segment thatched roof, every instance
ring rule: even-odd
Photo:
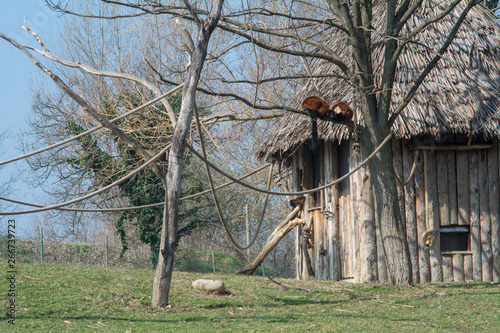
[[[426,134],[438,140],[443,134],[452,133],[482,135],[487,138],[500,137],[500,28],[494,16],[481,4],[471,10],[444,57],[428,76],[419,89],[413,99],[396,121],[392,129],[395,136],[401,138],[409,138]],[[441,46],[466,5],[466,1],[462,1],[450,14],[440,21],[431,25],[416,36],[416,43],[409,43],[401,55],[395,80],[393,95],[393,107],[400,103],[416,79],[435,54],[432,52]],[[323,74],[332,73],[332,77],[306,81],[293,103],[293,107],[299,108],[302,100],[309,95],[320,95],[332,104],[341,99],[351,105],[355,111],[355,123],[363,124],[362,118],[356,111],[358,107],[358,97],[355,90],[344,81],[335,77],[336,66],[324,60],[318,59],[313,63],[313,74]],[[306,116],[289,113],[284,116],[278,124],[277,128],[263,143],[256,153],[261,160],[271,156],[281,159],[288,157],[299,146],[310,139],[310,119]],[[402,33],[408,32],[428,18],[442,12],[450,1],[430,0],[424,2],[423,8],[410,19]],[[344,126],[318,121],[318,136],[320,140],[342,140],[349,136],[348,130]],[[373,33],[374,50],[373,55],[375,82],[379,83],[383,61],[383,47],[379,34]],[[374,9],[374,20],[373,25],[376,31],[384,31],[385,9],[380,3]],[[342,32],[334,32],[330,43],[334,45],[348,45]],[[346,63],[352,64],[351,48],[345,46],[342,57]],[[320,93],[315,89],[320,86]]]

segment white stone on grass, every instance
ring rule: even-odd
[[[223,282],[221,281],[216,280],[198,279],[192,283],[192,287],[195,289],[208,292],[220,294],[224,293],[226,290]]]

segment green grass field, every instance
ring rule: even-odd
[[[419,285],[415,287],[399,288],[381,284],[356,284],[276,279],[277,284],[264,277],[255,277],[175,272],[171,294],[172,307],[164,309],[150,308],[150,299],[154,271],[149,269],[132,269],[44,264],[16,264],[15,301],[17,308],[15,325],[9,324],[5,313],[12,297],[8,296],[9,283],[7,262],[3,260],[1,266],[3,271],[1,304],[2,312],[0,331],[5,332],[255,332],[491,332],[500,332],[500,285],[489,283],[468,283]],[[230,293],[226,295],[210,295],[190,289],[191,282],[199,278],[213,278],[223,280]]]

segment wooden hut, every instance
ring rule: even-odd
[[[500,29],[495,19],[486,8],[477,5],[470,13],[445,56],[427,78],[411,102],[394,124],[392,144],[395,174],[404,179],[409,177],[414,161],[416,165],[414,176],[408,184],[398,186],[401,214],[405,222],[415,283],[462,281],[500,281],[500,205],[499,201],[500,127]],[[388,272],[375,218],[369,170],[363,167],[346,181],[313,195],[305,196],[301,215],[307,224],[296,229],[296,274],[298,279],[338,280],[351,279],[357,282],[387,280]],[[365,145],[344,126],[318,121],[318,157],[313,161],[310,148],[311,122],[309,117],[290,113],[284,116],[273,133],[263,141],[256,154],[262,159],[275,158],[291,169],[293,191],[310,189],[329,182],[353,169],[369,155]],[[394,105],[401,101],[407,90],[428,62],[432,51],[441,45],[465,5],[465,0],[444,19],[430,26],[416,36],[417,42],[408,44],[399,61],[393,96]],[[333,75],[325,79],[320,78],[305,82],[294,103],[297,108],[302,99],[310,95],[320,95],[332,102],[344,100],[357,110],[358,98],[354,89]],[[442,11],[448,1],[426,1],[423,10],[409,21],[409,30],[431,15]],[[374,34],[374,73],[379,76],[383,58],[382,45]],[[323,60],[316,60],[312,73],[335,73],[335,66]],[[436,231],[436,237],[429,250],[419,240],[428,228]],[[383,31],[384,15],[374,14],[374,28]],[[333,33],[331,43],[344,43],[342,33]],[[363,118],[357,112],[355,126],[363,126]],[[345,62],[352,60],[347,46],[343,55]],[[378,6],[375,11],[383,11],[384,7]]]

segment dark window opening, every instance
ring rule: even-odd
[[[465,225],[452,225],[448,226],[440,226],[440,240],[441,252],[462,251],[470,251],[470,227]]]

